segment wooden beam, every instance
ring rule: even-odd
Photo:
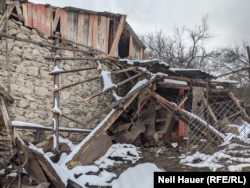
[[[181,89],[187,90],[191,90],[193,88],[191,86],[180,84],[175,83],[163,82],[159,82],[156,84],[160,86],[158,87],[166,88]]]
[[[145,74],[145,72],[141,72],[141,73],[135,75],[129,78],[118,83],[117,86],[118,87],[136,78],[144,74]]]
[[[111,74],[117,74],[125,72],[138,70],[138,68],[136,67],[128,67],[130,68],[122,69],[123,70],[112,71]]]
[[[10,5],[9,5],[5,11],[5,12],[0,21],[0,30],[2,30],[4,28],[5,24],[4,24],[7,19],[8,19],[12,12],[15,6],[16,5],[12,4]]]
[[[204,100],[205,107],[209,110],[208,111],[212,118],[214,122],[214,124],[216,127],[217,129],[218,127],[217,128],[218,124],[219,123],[217,118],[214,113],[211,107],[207,102],[207,99],[206,98],[202,99]]]
[[[134,36],[130,35],[129,42],[129,56],[132,57],[133,57],[133,49],[134,51],[133,47],[134,49],[133,41],[133,37]]]
[[[235,95],[231,92],[229,92],[228,95],[240,110],[241,111],[243,116],[244,116],[244,120],[245,119],[249,122],[250,122],[250,118],[246,111],[240,104],[238,99],[233,96]]]
[[[65,163],[68,168],[71,169],[77,164],[82,153],[84,153],[89,147],[89,146],[94,144],[96,138],[107,131],[110,127],[123,112],[134,100],[137,96],[139,92],[138,90],[136,93],[135,93],[127,99],[125,100],[123,109],[120,109],[112,110],[109,114],[93,131],[86,137],[84,139],[76,148],[76,154],[74,150],[73,150],[70,155],[66,158]]]
[[[143,60],[144,58],[144,49],[142,47],[140,50],[140,59]]]
[[[53,131],[51,127],[47,127],[42,125],[40,126],[33,126],[27,123],[26,125],[25,122],[21,125],[13,125],[11,126],[15,128],[16,129],[27,129],[31,130],[29,129],[36,130],[41,130],[50,132]],[[73,128],[63,127],[59,127],[59,132],[68,132],[83,133],[88,133],[92,131],[91,129],[87,129]]]
[[[11,155],[14,155],[15,153],[15,143],[13,131],[11,122],[9,116],[8,112],[4,99],[0,98],[1,100],[1,108],[2,118],[3,118],[6,129],[8,140],[9,138],[9,143],[10,151]]]
[[[121,15],[120,21],[117,29],[116,32],[111,48],[109,54],[112,55],[116,55],[114,54],[116,49],[118,48],[118,44],[122,33],[123,31],[124,26],[126,21],[126,15]]]
[[[88,70],[97,69],[97,66],[93,67],[85,68],[70,70],[66,70],[65,72],[65,70],[54,72],[50,72],[49,75],[62,74],[75,72],[84,71]]]
[[[60,16],[60,10],[58,7],[55,12],[55,16],[52,22],[52,34],[55,32],[59,22]]]
[[[94,60],[92,61],[101,60],[117,60],[113,57],[107,56],[95,57],[91,57],[87,56],[89,57],[45,57],[45,59],[60,60]],[[89,53],[91,53],[90,51]]]
[[[80,52],[88,54],[100,54],[100,52],[93,52],[79,49],[75,48],[68,47],[58,46],[48,43],[39,42],[33,41],[29,39],[25,39],[18,37],[9,35],[5,33],[1,32],[0,33],[0,37],[3,37],[12,39],[16,41],[20,41],[28,43],[30,43],[40,46],[44,47],[48,47],[56,49],[67,50],[71,51]],[[62,40],[64,40],[62,37],[54,37]],[[69,41],[67,40],[65,38],[65,41]],[[54,57],[53,59],[55,59]]]
[[[63,86],[56,89],[53,89],[53,91],[57,91],[65,89],[70,87],[84,83],[95,80],[99,79],[99,76],[85,80],[80,81],[75,83]]]
[[[50,181],[52,183],[52,187],[65,188],[67,188],[66,187],[62,180],[58,174],[59,174],[58,170],[54,168],[51,161],[45,157],[44,158],[44,154],[38,151],[31,148],[29,148],[33,155],[35,160],[38,162],[43,171],[47,176],[47,177]]]
[[[166,99],[160,95],[155,92],[152,92],[152,96],[156,98],[157,100],[165,109],[169,109],[174,111],[176,116],[174,117],[183,120],[184,122],[188,124],[190,119],[194,119],[200,124],[206,128],[208,129],[210,135],[214,136],[214,139],[216,139],[222,142],[225,135],[221,133],[216,129],[208,123],[205,121],[201,120],[197,115],[186,111],[177,107],[177,105],[175,105],[172,103],[171,103]]]
[[[86,121],[86,123],[89,123],[104,114],[108,112],[114,108],[117,108],[117,106],[121,105],[121,104],[135,93],[139,91],[144,88],[148,87],[153,82],[158,78],[155,77],[151,79],[144,84],[143,84],[137,88],[130,92],[122,98],[119,100],[115,102],[108,107],[103,110],[100,112],[96,114]]]
[[[16,140],[18,151],[18,158],[20,161],[20,162],[24,168],[33,179],[39,184],[39,183],[48,182],[47,178],[38,162],[34,158],[34,156],[30,148],[24,144],[24,141],[20,138],[16,138]]]
[[[16,6],[15,6],[19,20],[21,21],[25,21],[24,20],[22,13],[21,6],[20,2],[16,2]]]
[[[143,74],[145,73],[143,72],[141,73],[140,73],[132,77],[122,81],[122,82],[119,83],[112,87],[105,90],[106,91],[101,91],[90,96],[86,97],[85,98],[80,101],[82,102],[86,102],[94,98],[95,97],[99,96],[100,95],[109,91],[110,91],[116,87],[119,87],[124,84],[134,79]]]
[[[60,114],[53,112],[53,124],[52,122],[53,131],[52,136],[54,140],[53,143],[54,151],[57,152],[59,151],[59,134],[60,118]],[[59,107],[60,105],[60,95],[59,90],[53,92],[53,106],[55,107]],[[57,74],[53,76],[54,84],[54,86],[58,86],[58,88],[60,83],[59,79],[59,76],[61,76]],[[54,66],[58,66],[59,62],[58,60],[54,60]],[[55,45],[58,46],[59,46],[59,39],[56,39],[55,41]],[[55,55],[57,56],[59,55],[59,51],[57,48],[55,51]],[[58,31],[56,34],[57,35],[59,35]]]
[[[22,4],[22,8],[23,12],[22,10],[23,14],[24,24],[26,27],[28,24],[28,8],[27,4],[23,3]]]

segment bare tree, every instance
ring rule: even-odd
[[[209,16],[204,16],[201,21],[201,24],[197,26],[193,29],[190,29],[184,26],[180,28],[175,27],[173,31],[173,37],[168,36],[168,37],[163,34],[162,30],[152,33],[153,32],[141,36],[141,40],[145,43],[147,47],[147,52],[146,50],[147,55],[151,58],[156,58],[163,61],[167,62],[171,67],[194,68],[204,68],[208,61],[213,55],[212,53],[208,53],[205,48],[205,42],[213,36],[209,32],[209,30],[207,21]]]
[[[247,42],[243,42],[241,46],[237,45],[220,48],[215,52],[213,53],[217,55],[215,55],[213,61],[214,66],[213,67],[218,70],[220,70],[220,74],[221,76],[225,75],[224,78],[238,81],[241,87],[249,86],[250,82],[250,73],[249,64],[250,64],[248,55],[247,54],[247,46],[249,46]]]

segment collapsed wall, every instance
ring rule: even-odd
[[[47,38],[37,31],[37,30],[25,27],[22,22],[11,19],[8,22],[8,29],[4,33],[17,38],[6,38],[2,37],[0,40],[0,56],[1,68],[0,75],[1,84],[7,91],[10,87],[10,94],[14,99],[14,103],[7,106],[12,120],[28,122],[41,124],[47,126],[51,126],[53,113],[49,110],[53,107],[53,99],[54,79],[49,73],[53,70],[54,66],[55,48],[38,44],[47,44],[54,45],[54,39]],[[86,97],[100,91],[100,79],[95,80],[74,86],[60,91],[60,98],[59,107],[62,113],[71,117],[79,122],[83,122],[94,114],[100,111],[110,105],[110,94],[98,96],[85,103],[81,102],[82,98]],[[98,69],[92,69],[90,70],[70,73],[60,75],[59,81],[61,86],[72,84],[80,81],[89,79],[98,76]],[[96,67],[98,62],[88,60],[59,60],[59,68],[66,70],[72,70],[81,68]],[[59,49],[59,53],[61,57],[76,57],[80,58],[86,55],[79,51],[75,51]],[[60,119],[60,126],[80,128],[93,128],[93,124],[89,124],[85,127],[66,119]],[[78,49],[83,49],[83,47],[66,43],[64,43],[64,47]],[[23,39],[23,41],[16,39]]]

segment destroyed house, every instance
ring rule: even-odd
[[[216,152],[218,147],[226,137],[228,133],[240,134],[236,126],[232,127],[231,124],[243,124],[250,119],[241,103],[234,95],[231,90],[236,83],[229,81],[221,81],[211,74],[198,69],[179,69],[170,67],[166,62],[162,62],[157,59],[146,59],[144,52],[145,46],[140,40],[126,21],[126,15],[106,12],[95,12],[71,7],[59,8],[48,5],[44,5],[14,1],[8,1],[0,6],[0,40],[1,82],[0,141],[2,161],[0,166],[4,167],[16,156],[35,184],[48,182],[55,187],[65,187],[74,185],[82,174],[76,174],[65,183],[53,165],[59,161],[62,154],[67,156],[57,167],[64,169],[63,172],[68,173],[77,166],[91,164],[106,152],[113,143],[125,143],[143,147],[165,146],[173,142],[184,144],[188,152],[193,152],[199,149],[207,153]],[[78,146],[73,149],[69,148],[66,143],[61,142],[61,137],[69,139]],[[52,157],[45,157],[39,148],[46,152],[54,152]],[[250,134],[246,131],[246,138]]]

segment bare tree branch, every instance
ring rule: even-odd
[[[212,57],[212,53],[207,53],[204,47],[205,42],[213,36],[209,34],[207,19],[208,21],[208,16],[204,16],[201,21],[201,24],[194,28],[195,29],[190,29],[184,26],[180,28],[175,27],[173,30],[173,37],[167,37],[160,31],[153,33],[149,33],[142,36],[142,40],[148,48],[148,56],[152,58],[156,58],[163,61],[167,62],[170,66],[174,67],[191,68],[201,68],[205,66],[207,60]]]

